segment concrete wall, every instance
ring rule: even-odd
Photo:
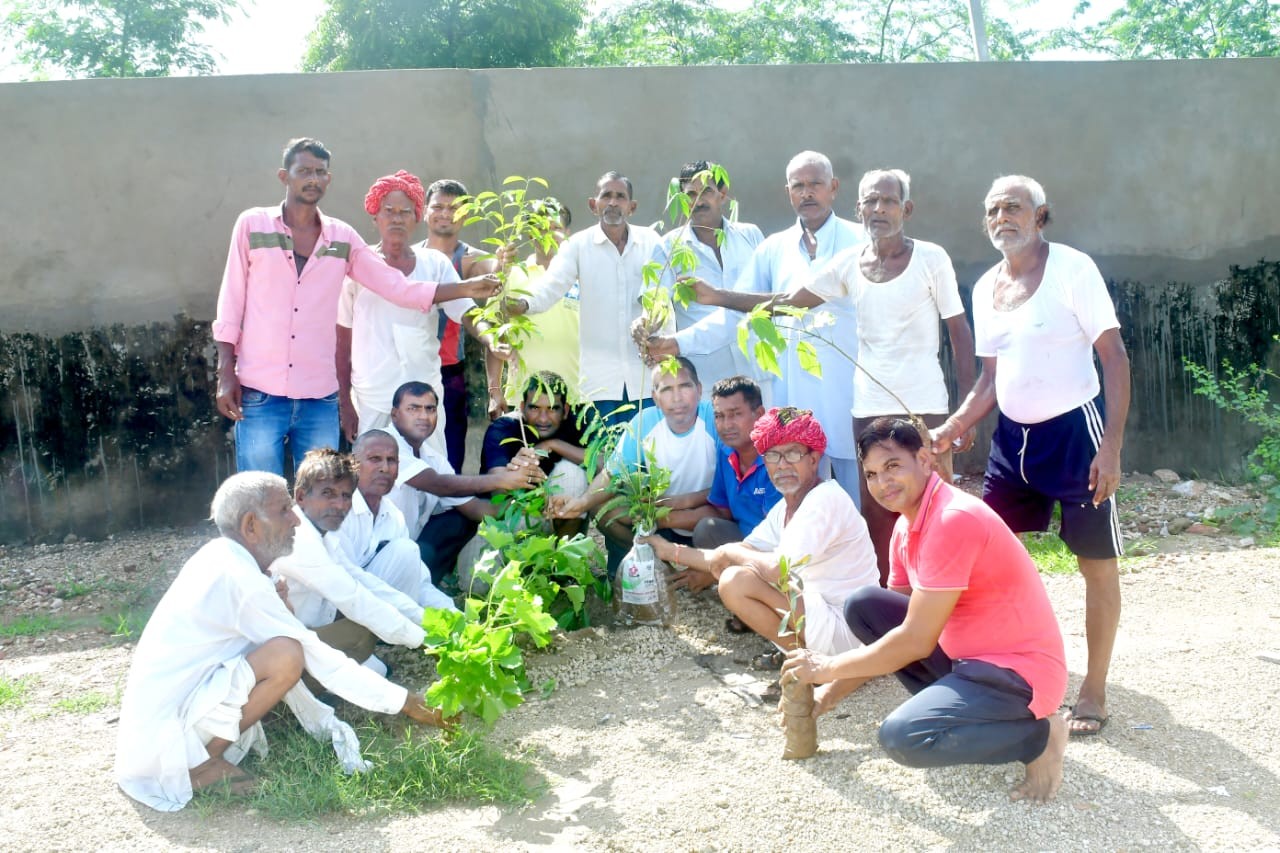
[[[177,514],[195,512],[225,468],[225,439],[207,398],[212,352],[198,347],[212,314],[231,224],[241,208],[282,198],[276,175],[280,145],[292,135],[315,135],[332,146],[334,178],[324,208],[374,234],[360,200],[373,178],[402,167],[431,178],[458,176],[474,189],[494,186],[508,174],[540,175],[587,222],[585,199],[601,171],[618,168],[635,180],[642,222],[659,219],[666,180],[685,160],[707,157],[727,165],[743,218],[775,231],[792,217],[782,186],[785,161],[804,147],[827,152],[846,184],[838,210],[848,216],[862,170],[897,165],[913,173],[916,208],[910,231],[949,248],[965,289],[998,257],[977,228],[983,192],[997,174],[1022,171],[1041,178],[1056,209],[1052,237],[1089,251],[1118,290],[1139,389],[1125,466],[1167,465],[1206,472],[1239,467],[1240,442],[1205,449],[1177,438],[1214,422],[1187,392],[1176,358],[1267,357],[1268,328],[1279,326],[1274,271],[1257,263],[1280,256],[1280,196],[1269,183],[1280,170],[1275,94],[1280,87],[1280,60],[1206,62],[364,72],[347,74],[0,84],[0,221],[4,222],[8,262],[0,273],[0,469],[7,483],[0,535],[40,536],[94,515],[94,499],[76,509],[79,491],[106,495],[97,472],[145,460],[133,488],[194,492],[162,504]],[[99,389],[95,420],[80,424],[75,396]],[[1221,294],[1243,289],[1233,321],[1222,325]],[[154,413],[153,434],[139,441],[133,410]],[[137,494],[118,495],[118,481],[111,492],[153,524]],[[1249,267],[1248,286],[1232,283],[1231,265]],[[1171,340],[1170,316],[1183,303],[1195,309],[1176,318],[1178,341]],[[49,494],[44,515],[30,510],[33,492]],[[87,365],[81,385],[67,385],[72,365]],[[195,445],[204,457],[175,465]]]

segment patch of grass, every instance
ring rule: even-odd
[[[419,812],[447,803],[459,802],[525,805],[538,796],[546,785],[526,760],[507,757],[476,733],[463,731],[449,740],[423,730],[395,734],[372,720],[355,726],[364,757],[375,765],[369,771],[348,776],[343,773],[330,743],[315,741],[292,720],[277,719],[266,729],[271,748],[266,759],[250,758],[244,766],[261,780],[248,805],[278,820],[297,821],[334,813],[363,815],[396,812]],[[225,795],[211,794],[200,798],[208,802],[233,801]],[[238,799],[235,808],[244,808],[244,799]]]
[[[1078,572],[1078,563],[1076,557],[1055,533],[1032,532],[1019,535],[1021,540],[1042,574],[1072,574]]]
[[[24,704],[27,690],[31,682],[30,677],[12,678],[0,675],[0,708],[18,708]]]
[[[113,697],[95,691],[68,698],[60,699],[54,703],[54,709],[62,712],[78,714],[88,714],[95,713],[113,704]]]
[[[67,626],[67,620],[63,617],[57,617],[46,614],[34,614],[36,615],[21,616],[10,622],[0,623],[0,637],[9,638],[24,636],[37,636],[58,630]]]
[[[60,584],[55,587],[55,595],[63,600],[67,600],[85,596],[94,590],[94,586],[75,579],[67,578]]]
[[[145,611],[129,610],[120,611],[113,615],[106,614],[102,616],[101,623],[103,630],[109,633],[112,637],[126,641],[136,639],[145,627],[151,613],[149,609]]]

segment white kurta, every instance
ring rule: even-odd
[[[474,496],[442,496],[410,486],[407,482],[429,468],[444,476],[457,476],[445,453],[429,442],[442,431],[438,427],[416,452],[394,425],[387,430],[396,439],[399,450],[399,468],[395,487],[384,500],[391,500],[402,513],[409,536],[416,540],[432,515],[467,503]]]
[[[630,323],[641,315],[640,295],[643,288],[643,269],[662,239],[652,228],[629,224],[627,241],[621,254],[598,224],[573,235],[563,243],[550,263],[546,273],[529,284],[529,313],[538,313],[552,307],[568,292],[575,282],[579,284],[580,328],[580,389],[585,400],[620,400],[625,392],[631,400],[638,399],[648,371],[643,364],[630,334]]]
[[[320,532],[307,518],[299,507],[294,507],[301,523],[296,530],[293,551],[287,556],[277,560],[271,566],[271,575],[285,579],[294,613],[303,624],[312,629],[331,624],[339,611],[347,618],[367,628],[386,643],[414,648],[422,644],[425,634],[421,626],[423,607],[372,575],[362,583],[356,580],[355,573],[367,574],[360,568],[350,564],[335,543],[332,553]],[[379,595],[372,591],[375,585],[384,587]],[[401,598],[398,608],[389,602]]]
[[[843,618],[843,606],[848,596],[859,587],[879,584],[878,566],[866,523],[845,491],[835,481],[823,481],[807,494],[790,520],[784,524],[786,501],[780,499],[743,543],[762,552],[778,552],[787,557],[793,567],[802,558],[808,557],[807,563],[794,568],[794,573],[802,579],[805,616],[804,632],[808,648],[826,654],[836,654],[860,645]]]
[[[115,779],[128,796],[161,811],[179,810],[192,796],[189,769],[209,759],[204,743],[192,725],[214,708],[185,708],[192,694],[227,663],[245,655],[275,637],[292,637],[302,645],[306,669],[329,690],[358,705],[382,713],[398,713],[403,707],[408,693],[324,643],[287,610],[270,579],[245,548],[222,537],[207,544],[187,561],[151,616],[135,650],[121,705],[115,771]]]

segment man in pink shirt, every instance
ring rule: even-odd
[[[878,730],[881,744],[896,762],[915,767],[1024,762],[1027,777],[1010,792],[1013,799],[1052,800],[1061,784],[1068,724],[1057,712],[1068,685],[1063,639],[1041,579],[1021,543],[989,506],[944,482],[932,471],[932,456],[912,422],[899,417],[876,418],[857,438],[858,451],[871,496],[885,508],[900,513],[891,539],[889,588],[863,587],[845,601],[845,621],[864,646],[829,658],[803,649],[790,652],[781,678],[814,683],[835,682],[824,693],[845,693],[877,675],[894,673],[914,696],[889,715]],[[833,703],[822,701],[814,711],[819,714]]]
[[[217,409],[235,422],[237,469],[284,473],[284,440],[289,442],[295,467],[310,448],[338,446],[338,385],[335,362],[338,299],[346,275],[397,305],[427,311],[434,302],[466,297],[485,298],[498,290],[497,279],[489,275],[452,285],[408,281],[401,272],[388,266],[348,224],[324,215],[317,207],[330,181],[329,151],[316,139],[299,138],[287,144],[278,178],[287,191],[281,206],[250,208],[242,213],[235,224],[212,331],[218,353]]]

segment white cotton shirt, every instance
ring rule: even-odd
[[[1006,417],[1023,424],[1039,423],[1072,410],[1097,397],[1101,388],[1093,356],[1093,344],[1104,331],[1120,328],[1115,309],[1098,268],[1086,254],[1062,244],[1051,243],[1040,287],[1021,305],[1010,311],[994,310],[994,285],[1001,263],[991,268],[976,284],[973,292],[975,348],[977,356],[997,358],[995,386],[998,407]]]
[[[858,361],[864,370],[854,371],[852,415],[859,418],[909,412],[920,414],[946,413],[950,410],[947,387],[938,357],[940,342],[939,320],[964,314],[952,261],[941,246],[914,238],[912,254],[904,271],[889,282],[872,282],[861,273],[859,262],[865,248],[861,246],[843,251],[817,272],[806,288],[823,299],[850,297],[858,320]],[[901,403],[871,379],[872,375],[901,399]]]
[[[362,568],[368,565],[377,552],[378,543],[400,538],[410,538],[402,511],[389,499],[390,495],[382,497],[376,516],[370,509],[361,492],[357,489],[353,495],[351,510],[338,531],[327,535],[335,536],[343,554],[355,565]]]
[[[850,359],[859,356],[858,332],[854,305],[849,298],[834,298],[810,313],[830,315],[831,325],[812,330],[818,339],[791,330],[796,321],[779,315],[774,322],[789,340],[788,350],[780,358],[781,379],[773,382],[772,404],[777,407],[792,406],[812,410],[828,437],[827,455],[844,460],[857,458],[851,420],[854,366]],[[816,256],[812,261],[802,243],[803,229],[799,222],[766,238],[758,247],[733,287],[739,292],[786,293],[807,284],[815,271],[831,261],[838,253],[866,242],[862,227],[832,214],[815,233],[817,244]],[[709,353],[728,342],[736,346],[737,324],[743,314],[720,308],[675,336],[684,355]],[[801,368],[793,341],[800,339],[813,344],[822,367],[822,377],[815,377]],[[755,375],[764,386],[773,376],[757,371]]]
[[[843,617],[844,602],[855,589],[879,583],[879,572],[867,525],[849,496],[834,480],[820,482],[807,494],[790,520],[785,522],[786,500],[780,500],[772,507],[763,520],[744,540],[745,545],[763,552],[776,552],[788,558],[795,574],[802,579],[805,610],[805,633],[808,647],[829,654],[838,653],[858,645]],[[796,562],[807,556],[809,561],[797,567]]]
[[[625,391],[629,399],[639,399],[648,373],[641,360],[630,333],[630,324],[642,314],[640,297],[643,287],[643,268],[662,241],[657,232],[648,227],[629,224],[626,244],[621,254],[598,224],[574,234],[559,247],[545,274],[530,283],[527,299],[530,314],[546,311],[558,302],[577,281],[579,286],[580,336],[580,389],[585,400],[621,400]]]
[[[388,431],[395,439],[399,447],[399,470],[395,487],[384,500],[390,500],[402,513],[410,538],[416,539],[432,515],[467,503],[474,496],[442,496],[410,486],[407,481],[429,468],[442,475],[455,476],[455,471],[444,454],[431,445],[428,438],[417,452],[393,425]]]
[[[654,261],[663,265],[664,273],[660,283],[673,295],[678,272],[667,267],[670,250],[679,241],[690,247],[697,259],[697,268],[689,274],[706,281],[713,288],[732,289],[751,259],[756,248],[764,239],[761,230],[755,224],[731,222],[725,218],[720,225],[724,241],[719,245],[720,261],[711,247],[696,238],[687,224],[667,234],[653,256]],[[701,379],[704,399],[710,400],[711,389],[717,380],[736,375],[754,376],[754,365],[732,340],[725,340],[719,347],[707,353],[687,354]],[[692,301],[686,308],[673,299],[675,325],[678,330],[686,329],[718,311],[715,307]],[[734,319],[739,319],[744,315],[732,311]]]
[[[652,451],[656,464],[671,471],[670,484],[665,495],[681,495],[710,489],[714,476],[717,454],[713,412],[710,403],[703,401],[698,405],[698,416],[691,428],[684,433],[676,433],[657,407],[650,407],[634,416],[624,432],[610,460],[610,469],[616,471],[625,467],[635,467],[642,461],[637,446],[637,436],[645,449]],[[689,536],[693,532],[674,528],[674,532]]]
[[[464,314],[476,306],[472,299],[457,299],[441,303],[426,312],[399,307],[347,277],[340,295],[337,324],[352,329],[351,376],[352,396],[358,410],[389,414],[395,390],[406,381],[424,381],[441,393],[441,366],[438,336],[438,311],[442,310],[450,319],[460,323]],[[433,281],[443,284],[457,283],[459,277],[448,257],[435,249],[413,247],[417,262],[408,279],[418,281]]]
[[[129,797],[161,811],[180,810],[192,797],[189,769],[209,758],[200,734],[184,720],[199,720],[213,709],[183,708],[191,694],[217,669],[275,637],[291,637],[301,643],[306,669],[330,691],[366,709],[391,715],[402,710],[408,693],[324,643],[287,610],[273,584],[244,547],[222,537],[205,545],[187,561],[152,614],[135,649],[121,704],[115,768],[115,780]]]
[[[294,615],[307,627],[313,629],[331,624],[340,612],[347,618],[367,628],[386,643],[414,648],[421,646],[426,634],[421,626],[423,609],[406,596],[375,577],[369,578],[386,589],[380,594],[373,593],[369,580],[358,582],[355,574],[368,574],[349,562],[334,540],[326,540],[301,509],[295,506],[294,511],[301,523],[296,529],[293,551],[287,556],[277,560],[271,566],[272,576],[285,579]],[[397,607],[388,602],[398,597],[402,600]]]

